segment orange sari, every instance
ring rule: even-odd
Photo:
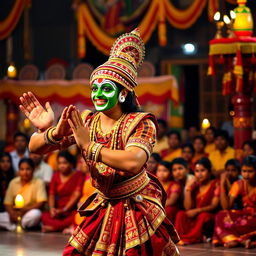
[[[179,211],[176,216],[175,227],[180,237],[182,242],[186,244],[199,243],[203,241],[203,235],[210,235],[210,231],[213,230],[214,223],[214,219],[215,215],[211,212],[204,212],[200,213],[194,218],[190,218],[186,215],[186,211]],[[219,196],[219,184],[217,180],[212,180],[208,189],[201,194],[197,186],[192,192],[195,199],[196,204],[196,208],[206,207],[211,204],[213,197]]]
[[[256,236],[256,186],[249,194],[246,182],[242,179],[237,181],[233,183],[229,193],[231,196],[236,198],[240,196],[242,197],[243,207],[245,207],[241,210],[225,210],[221,211],[216,215],[216,219],[214,236],[213,243],[216,244],[224,244],[233,241],[242,242],[246,240]]]

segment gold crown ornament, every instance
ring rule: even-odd
[[[137,69],[142,63],[144,59],[145,51],[145,46],[143,41],[140,36],[139,30],[137,28],[130,33],[126,33],[117,38],[111,49],[110,54],[108,61],[96,68],[91,75],[90,80],[90,84],[91,86],[96,79],[108,79],[117,83],[118,83],[126,88],[132,92],[137,85]]]

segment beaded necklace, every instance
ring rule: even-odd
[[[111,142],[110,149],[116,150],[117,148],[117,146],[118,140],[117,140],[119,129],[121,125],[123,120],[125,119],[126,115],[127,114],[123,113],[114,126],[114,128],[110,131],[113,131],[112,134],[111,138],[110,136]],[[90,141],[96,141],[97,139],[96,132],[99,131],[100,131],[99,128],[100,127],[99,122],[100,121],[99,119],[100,117],[99,112],[93,119],[92,123],[90,127]]]

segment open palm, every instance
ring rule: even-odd
[[[36,128],[41,130],[43,131],[50,127],[53,123],[54,119],[54,113],[48,101],[47,103],[46,103],[44,108],[37,99],[32,92],[27,92],[29,93],[24,93],[22,97],[20,97],[20,100],[22,105],[19,106],[20,109]]]

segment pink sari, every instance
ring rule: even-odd
[[[216,244],[224,244],[233,241],[242,242],[255,236],[256,236],[256,186],[249,194],[246,184],[245,180],[237,180],[232,186],[230,190],[230,195],[235,196],[233,197],[241,196],[244,208],[241,210],[224,210],[219,212],[216,216],[215,225],[215,229],[213,243]]]

